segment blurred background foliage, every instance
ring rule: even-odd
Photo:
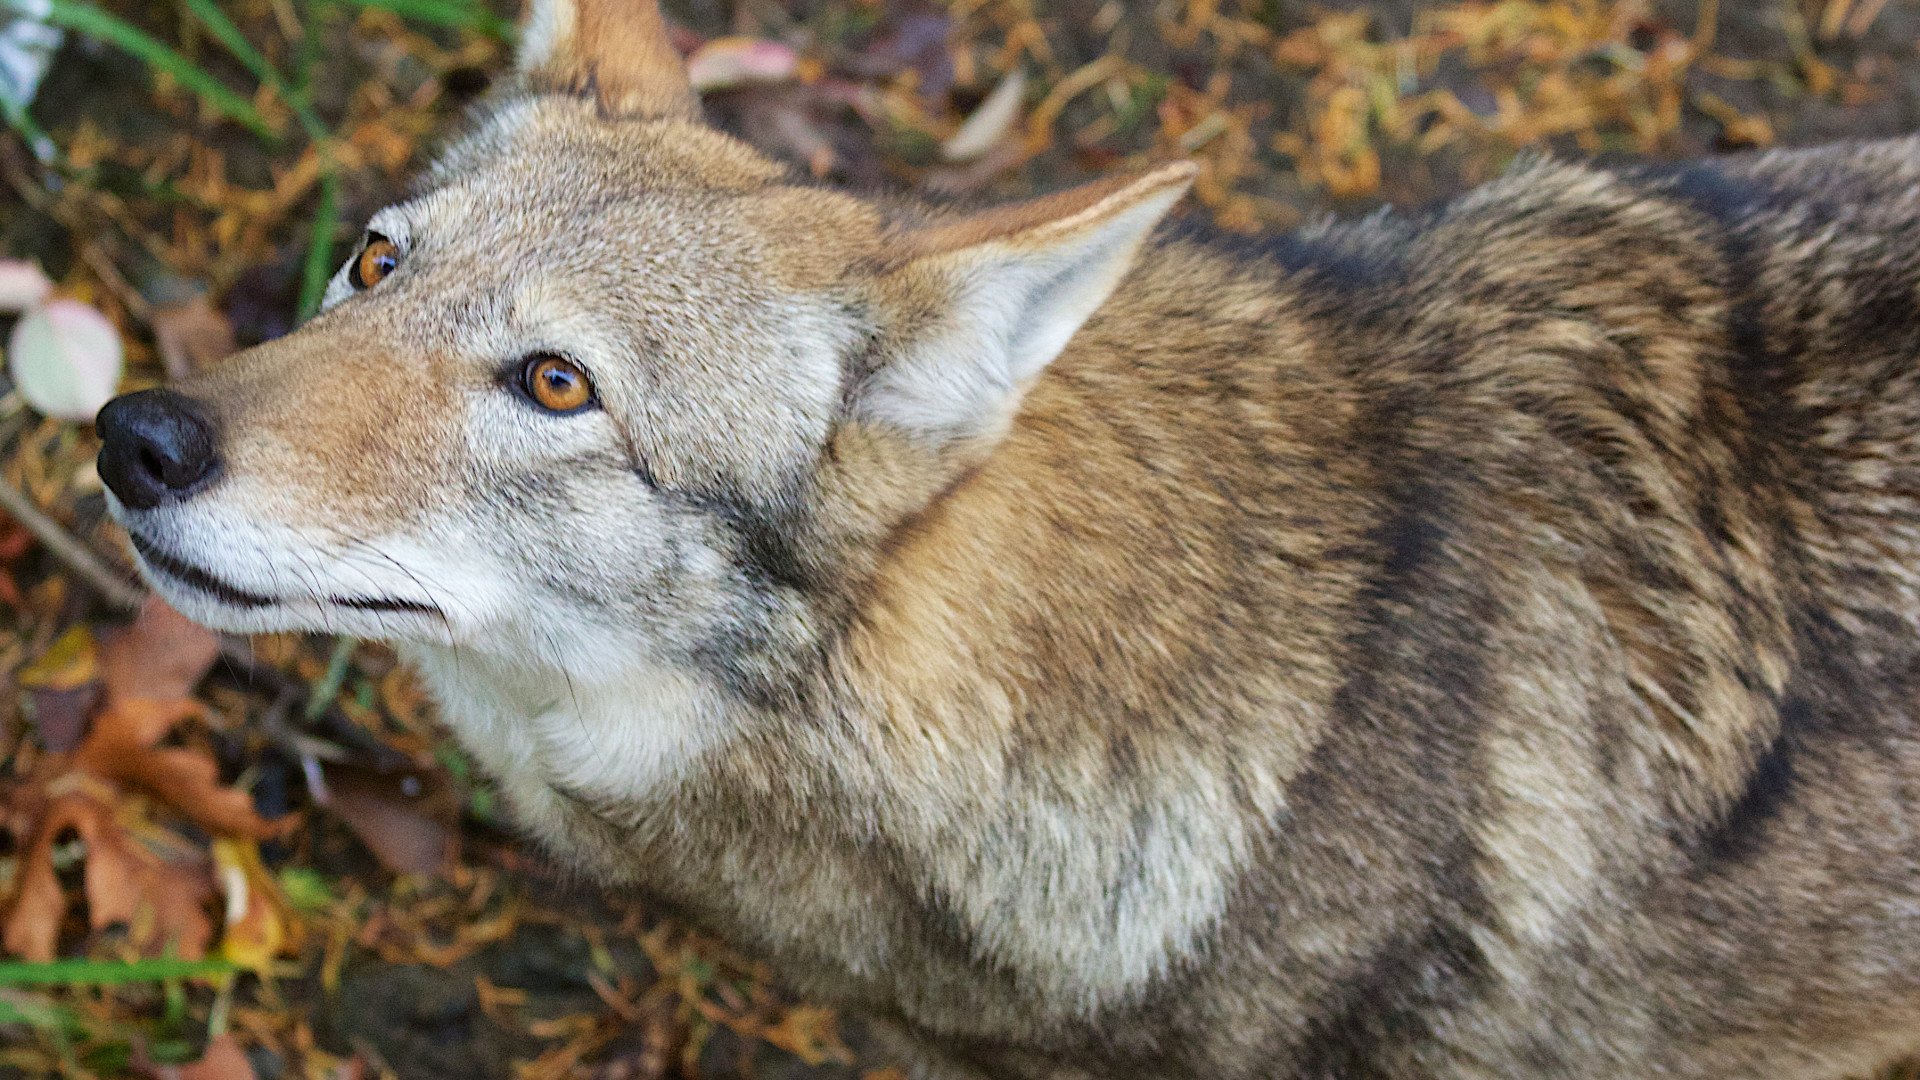
[[[221,641],[144,602],[104,506],[87,415],[106,392],[157,385],[298,324],[369,213],[397,197],[505,67],[517,14],[513,0],[0,0],[0,328],[11,329],[10,376],[0,379],[0,989],[0,1080],[38,1076],[636,1078],[749,1075],[896,1078],[892,1063],[870,1057],[858,1027],[781,993],[757,963],[642,905],[570,882],[500,828],[490,787],[447,742],[411,681],[381,646],[306,636]],[[1535,151],[1616,160],[1697,156],[1912,131],[1920,119],[1920,6],[1912,0],[1506,0],[1442,4],[1205,0],[671,0],[665,5],[713,120],[815,177],[959,202],[1011,198],[1168,156],[1192,156],[1203,168],[1190,210],[1247,233],[1443,198]]]

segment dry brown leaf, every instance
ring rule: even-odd
[[[457,839],[458,806],[445,776],[434,770],[387,772],[352,765],[325,765],[325,778],[330,797],[328,807],[348,824],[387,870],[402,874],[440,873],[453,861]]]
[[[45,962],[53,959],[60,924],[68,908],[68,900],[58,881],[52,862],[52,844],[35,845],[21,861],[17,876],[18,880],[4,926],[0,931],[0,944],[10,954],[22,956],[32,962]]]
[[[135,1063],[141,1074],[153,1080],[255,1080],[256,1074],[246,1054],[231,1034],[221,1034],[210,1039],[199,1060],[181,1065],[158,1065],[141,1062]]]
[[[135,698],[169,702],[187,698],[219,655],[219,640],[213,632],[185,618],[156,596],[146,601],[132,624],[109,636],[100,649],[100,675],[110,700]]]
[[[90,637],[70,634],[42,661],[44,681],[52,686],[98,670],[103,704],[77,749],[44,757],[27,781],[6,792],[4,811],[9,830],[27,839],[0,938],[6,950],[36,960],[52,960],[70,901],[59,885],[54,863],[56,842],[70,830],[85,843],[84,889],[93,928],[126,922],[132,942],[144,952],[202,956],[214,932],[204,910],[213,885],[205,865],[172,862],[155,853],[128,829],[155,828],[142,820],[143,805],[126,801],[127,787],[146,789],[206,829],[220,835],[262,838],[277,834],[283,826],[260,819],[247,792],[221,785],[217,765],[204,751],[156,746],[177,723],[205,714],[205,707],[187,697],[218,653],[217,639],[155,599],[146,604],[135,621],[99,648],[97,665]]]
[[[236,351],[234,332],[227,318],[213,306],[204,293],[198,293],[184,302],[153,307],[151,316],[156,342],[169,377],[175,380],[184,379]]]
[[[40,963],[55,958],[59,929],[70,907],[68,897],[59,885],[54,864],[55,844],[71,828],[87,846],[84,886],[89,903],[89,923],[95,930],[124,921],[136,946],[153,955],[166,951],[192,960],[203,956],[213,931],[202,906],[210,891],[203,869],[165,861],[127,834],[116,818],[109,799],[117,794],[81,780],[63,785],[70,790],[53,798],[21,863],[16,890],[0,938],[7,951]]]
[[[154,747],[177,723],[204,714],[205,707],[190,700],[164,701],[129,699],[112,702],[95,718],[93,730],[75,754],[74,765],[96,775],[149,790],[205,828],[220,834],[267,838],[280,834],[287,822],[270,823],[257,816],[249,793],[220,785],[217,764],[202,751]]]
[[[0,563],[11,562],[18,559],[34,546],[35,540],[34,535],[4,514],[0,514]]]

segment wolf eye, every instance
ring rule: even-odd
[[[564,358],[549,354],[540,354],[527,359],[521,368],[520,384],[527,397],[542,409],[559,414],[577,413],[596,402],[592,382],[583,370]]]
[[[349,282],[356,290],[364,290],[377,284],[391,273],[398,265],[399,251],[394,243],[380,234],[371,233],[367,244],[349,267]]]

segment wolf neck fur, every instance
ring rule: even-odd
[[[772,805],[887,835],[931,871],[919,892],[943,899],[989,950],[1014,969],[1048,973],[1040,996],[1071,1012],[1119,1001],[1188,951],[1217,916],[1250,849],[1285,811],[1285,786],[1314,748],[1335,685],[1339,614],[1361,576],[1337,550],[1365,545],[1301,510],[1354,499],[1320,447],[1352,409],[1317,375],[1280,280],[1246,275],[1197,245],[1176,244],[1142,260],[1188,276],[1212,269],[1228,302],[1214,312],[1172,311],[1152,268],[1142,269],[1034,388],[1005,442],[882,543],[808,689],[785,714],[742,703],[688,675],[646,664],[607,684],[569,683],[565,674],[416,649],[415,660],[452,720],[538,833],[582,847],[577,811],[587,803],[606,822],[690,813],[673,800],[685,789],[726,801],[730,792],[786,790]],[[1288,663],[1214,669],[1222,639]],[[632,847],[589,841],[619,878],[634,874]],[[1298,351],[1301,371],[1275,382],[1272,369],[1246,360]],[[1292,577],[1291,592],[1240,586],[1247,573]],[[1073,796],[1085,775],[1109,776],[1097,805]],[[790,771],[766,774],[768,739]],[[1193,440],[1181,430],[1203,426],[1233,439]],[[1156,383],[1152,394],[1119,389],[1134,379]],[[1172,354],[1153,340],[1203,342]],[[1057,890],[1063,876],[1105,887]],[[1145,563],[1166,568],[1149,580],[1132,571]]]

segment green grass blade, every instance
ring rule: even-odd
[[[326,128],[312,108],[304,93],[293,89],[282,75],[247,39],[242,32],[212,0],[184,0],[187,7],[226,49],[265,85],[270,86],[288,105],[311,140],[318,141],[327,137]]]
[[[162,958],[127,962],[105,962],[82,960],[61,960],[44,963],[0,962],[0,986],[57,985],[100,985],[182,978],[199,978],[230,974],[236,970],[232,963],[221,960],[189,960]]]
[[[313,69],[319,63],[322,32],[337,8],[330,0],[303,0],[296,8],[303,29],[294,60],[294,89],[303,95],[307,94],[311,86]]]
[[[475,31],[503,40],[512,36],[512,25],[494,14],[477,0],[347,0],[353,5],[365,8],[374,8],[422,22]]]
[[[184,0],[187,7],[227,50],[263,82],[276,84],[280,82],[279,74],[259,51],[248,41],[240,30],[212,0]]]
[[[324,165],[320,185],[320,204],[315,218],[304,268],[298,311],[301,319],[310,318],[317,310],[334,268],[333,253],[339,225],[338,180],[331,165]]]
[[[48,0],[46,21],[111,44],[135,56],[155,70],[163,71],[217,110],[266,138],[277,139],[278,135],[248,100],[223,85],[184,56],[135,27],[92,5],[78,0]],[[8,0],[0,0],[0,7],[14,7]]]

